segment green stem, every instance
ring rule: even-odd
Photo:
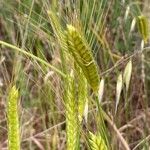
[[[13,45],[6,42],[0,40],[0,44],[1,44],[10,48],[18,51],[24,54],[25,55],[26,55],[40,62],[41,63],[42,63],[47,66],[51,68],[51,69],[59,74],[64,77],[66,77],[66,75],[58,69],[45,61],[42,59],[36,56],[31,53],[28,52],[23,49],[17,47]]]

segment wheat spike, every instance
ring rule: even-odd
[[[67,34],[66,32],[67,37],[68,49],[70,53],[71,53],[74,58],[74,59],[81,68],[89,84],[92,88],[93,90],[97,92],[98,91],[99,83],[99,76],[97,66],[94,59],[90,49],[88,45],[83,38],[79,32],[71,25],[67,25]]]
[[[18,102],[18,91],[14,85],[10,90],[8,97],[7,115],[8,117],[8,149],[11,150],[20,150],[20,142],[19,127],[19,119],[17,106]]]
[[[78,150],[79,148],[79,128],[78,111],[78,107],[77,102],[75,98],[75,83],[73,75],[73,72],[71,72],[71,74],[68,78],[68,86],[66,94],[65,109],[66,107],[66,123],[67,139],[67,150]]]

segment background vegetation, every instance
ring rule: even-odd
[[[150,76],[149,42],[148,38],[149,34],[150,4],[150,0],[12,0],[0,0],[0,103],[0,149],[5,150],[8,146],[8,125],[11,123],[8,111],[10,106],[7,102],[11,99],[10,88],[14,85],[17,87],[19,95],[18,102],[18,109],[20,132],[20,137],[21,149],[28,150],[72,149],[105,149],[124,150],[128,149],[139,150],[149,150],[150,144],[150,108]],[[142,19],[144,15],[145,20]]]

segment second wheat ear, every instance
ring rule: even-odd
[[[97,65],[95,61],[89,46],[85,40],[81,35],[77,29],[71,25],[67,25],[67,30],[66,34],[68,47],[69,52],[70,52],[74,59],[82,70],[89,84],[95,93],[96,92],[98,91],[100,81],[98,72]]]
[[[71,73],[68,77],[68,85],[66,91],[66,99],[65,103],[66,117],[66,122],[67,144],[67,150],[79,150],[80,140],[80,135],[79,133],[80,129],[78,115],[78,108],[75,95],[75,81],[73,71],[71,71]]]

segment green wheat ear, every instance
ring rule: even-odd
[[[138,16],[137,19],[137,21],[138,29],[145,43],[147,43],[148,38],[149,36],[148,23],[148,19],[144,16],[140,15],[142,16]]]
[[[17,107],[18,101],[18,91],[14,85],[10,90],[8,97],[7,115],[8,117],[8,149],[11,150],[20,150],[20,143],[19,128],[19,119]]]
[[[108,149],[104,141],[100,135],[94,135],[93,133],[89,132],[89,146],[91,150],[108,150]]]
[[[76,96],[75,88],[76,90],[75,85],[75,81],[74,76],[72,71],[71,74],[67,79],[68,79],[68,85],[66,91],[65,108],[66,112],[65,116],[66,114],[66,125],[67,141],[67,150],[78,150],[79,148],[79,139],[80,141],[79,133],[80,131],[79,126],[78,111],[78,107],[77,102],[75,96],[76,98],[75,94]]]
[[[71,53],[74,58],[74,59],[81,68],[89,84],[96,93],[98,91],[99,83],[100,82],[99,79],[98,69],[91,51],[90,48],[87,43],[78,31],[71,25],[67,25],[67,34],[66,32],[67,37],[68,49],[70,53]]]

